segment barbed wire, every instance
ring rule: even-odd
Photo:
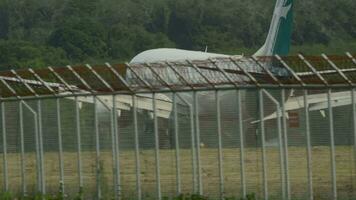
[[[108,64],[95,66],[85,65],[81,66],[49,67],[38,69],[25,69],[0,72],[0,95],[1,99],[32,97],[71,95],[89,95],[116,94],[120,93],[131,94],[149,92],[169,92],[236,88],[277,87],[353,87],[356,82],[356,61],[355,56],[347,52],[345,56],[328,56],[324,54],[320,56],[304,56],[300,54],[297,56],[281,57],[277,55],[268,57],[245,57],[213,58],[206,60],[187,60],[176,62],[164,62],[131,64],[127,63],[114,65]]]

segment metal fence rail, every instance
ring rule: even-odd
[[[145,64],[65,67],[0,72],[1,152],[1,189],[19,196],[33,195],[37,193],[52,195],[59,193],[69,198],[80,195],[84,198],[111,199],[158,199],[186,194],[200,194],[215,199],[231,197],[239,198],[254,195],[259,199],[355,199],[356,111],[355,95],[356,69],[356,59],[348,52],[346,56],[296,57],[230,58],[218,58],[202,61],[166,62]]]

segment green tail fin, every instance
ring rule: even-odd
[[[279,55],[288,55],[290,49],[291,35],[292,31],[293,15],[293,0],[277,0],[269,32],[266,40],[264,45],[255,53],[255,56],[270,56],[278,54]]]

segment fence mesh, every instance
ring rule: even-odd
[[[153,96],[136,96],[136,109],[132,108],[134,96],[126,95],[114,95],[118,109],[113,111],[113,96],[82,97],[74,98],[70,97],[58,99],[60,107],[58,111],[57,99],[4,102],[2,123],[1,152],[1,188],[8,184],[8,190],[18,195],[33,195],[44,188],[46,193],[55,194],[62,190],[69,197],[75,197],[81,193],[86,198],[97,198],[99,194],[104,200],[119,195],[124,199],[134,198],[155,199],[159,193],[164,197],[173,197],[179,194],[190,194],[201,193],[212,198],[229,197],[242,197],[243,193],[253,194],[258,198],[270,197],[279,199],[288,193],[293,200],[307,198],[310,183],[314,198],[327,199],[333,195],[333,181],[339,198],[353,198],[355,184],[353,104],[337,107],[332,107],[334,147],[331,142],[329,109],[312,110],[315,105],[310,102],[308,124],[305,109],[301,108],[286,112],[286,122],[279,118],[260,121],[262,111],[265,118],[286,104],[282,100],[282,94],[288,97],[291,91],[278,89],[268,90],[247,90],[242,90],[172,93],[163,94],[170,99],[176,98],[176,121],[173,116],[174,110],[170,111],[168,118],[161,117],[166,104],[173,110],[173,102],[166,103],[155,93],[157,105],[153,106]],[[306,127],[309,123],[310,129],[310,168],[308,168],[308,135]],[[327,90],[308,90],[308,95],[325,94]],[[304,90],[293,90],[293,96],[303,96]],[[238,105],[238,94],[241,94],[241,112]],[[241,114],[242,129],[240,129],[239,111]],[[346,90],[333,90],[334,94]],[[119,165],[117,169],[115,163],[115,155]],[[113,122],[113,112],[118,121]],[[118,140],[114,134],[116,125]],[[63,170],[63,182],[61,182],[61,170]],[[115,145],[120,150],[115,154]],[[217,105],[216,94],[220,100]],[[217,116],[218,106],[221,114]],[[336,180],[332,179],[334,171]],[[4,157],[4,146],[7,152]],[[193,102],[196,94],[197,101]],[[298,103],[303,106],[304,101]],[[116,177],[116,170],[120,173]],[[134,111],[137,117],[135,122]],[[242,130],[243,139],[239,130]]]
[[[85,66],[35,70],[24,70],[0,73],[0,124],[1,128],[0,147],[0,188],[17,196],[33,196],[39,193],[51,195],[64,194],[65,198],[102,199],[155,199],[172,198],[182,194],[200,194],[213,199],[253,197],[257,199],[312,199],[350,199],[355,198],[355,160],[356,110],[353,79],[355,61],[351,54],[346,57],[287,57],[245,58],[238,60],[231,58],[220,58],[203,61],[195,61],[126,65]]]

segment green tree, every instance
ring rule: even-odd
[[[118,25],[112,27],[111,32],[110,30],[109,36],[110,56],[114,59],[119,59],[119,60],[124,58],[129,59],[140,52],[149,49],[163,47],[174,47],[174,43],[167,38],[167,36],[162,33],[158,33],[154,34],[149,32],[140,26],[129,26],[129,27],[118,24]]]
[[[60,49],[44,46],[40,46],[29,42],[24,41],[10,40],[0,40],[0,70],[12,69],[32,67],[32,68],[45,67],[49,65],[58,66],[64,65],[64,64],[68,63],[66,56],[64,51]]]
[[[6,5],[5,2],[0,2],[0,34],[0,39],[2,38],[6,38],[8,34],[9,30],[9,15],[7,3]]]
[[[82,20],[75,22],[68,22],[57,28],[50,36],[48,44],[54,47],[61,48],[66,52],[70,60],[78,61],[82,61],[89,58],[101,58],[107,56],[107,46],[106,42],[107,37],[106,35],[105,28],[95,21],[89,20]]]
[[[4,0],[0,0],[0,38],[2,46],[9,45],[9,49],[2,49],[0,64],[19,66],[32,60],[29,64],[36,66],[41,63],[45,66],[56,60],[60,65],[64,59],[68,63],[73,63],[113,61],[127,61],[140,52],[151,48],[168,47],[174,47],[195,50],[204,50],[207,44],[211,52],[235,54],[240,53],[252,53],[262,45],[266,37],[273,11],[275,1],[248,0],[145,0]],[[347,51],[355,52],[356,32],[356,0],[341,0],[324,3],[325,0],[295,1],[295,15],[292,42],[293,52],[302,51],[311,54],[319,54],[323,51],[335,53]],[[15,50],[9,44],[15,45]],[[43,51],[47,48],[49,53]],[[23,52],[25,47],[28,52]]]

